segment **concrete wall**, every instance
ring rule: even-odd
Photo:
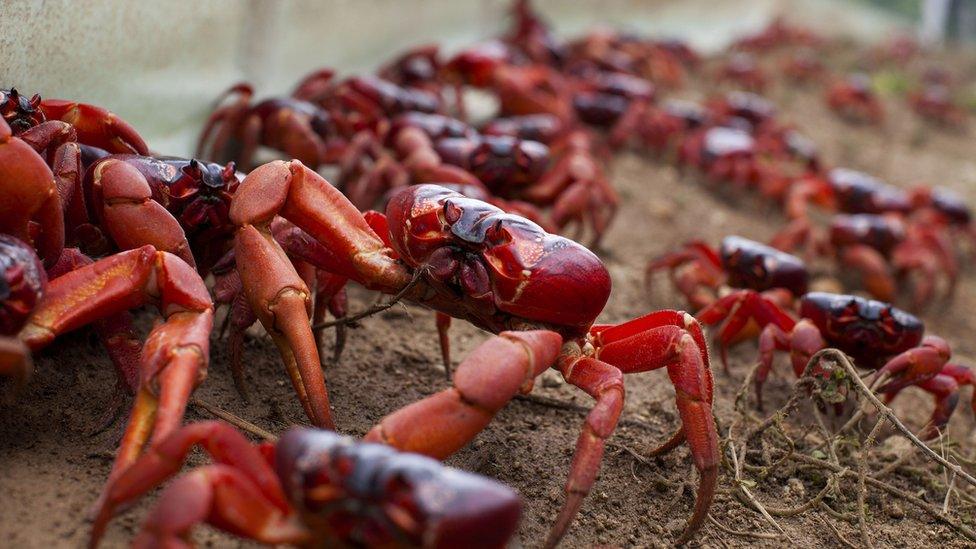
[[[0,0],[0,87],[18,86],[23,92],[81,100],[108,107],[136,126],[155,150],[169,154],[188,155],[202,122],[215,96],[240,79],[253,82],[261,94],[285,93],[304,72],[325,65],[348,71],[368,70],[396,50],[433,40],[452,48],[495,34],[504,26],[508,0],[168,0],[164,1],[56,0]],[[795,19],[833,31],[854,28],[876,34],[891,24],[873,13],[844,8],[839,0],[728,0],[606,0],[600,1],[538,0],[538,8],[550,18],[561,32],[574,33],[601,22],[657,34],[686,36],[706,50],[723,46],[732,35],[761,27],[774,13],[786,13]]]

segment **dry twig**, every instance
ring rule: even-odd
[[[277,437],[272,433],[234,414],[193,396],[190,400],[190,404],[196,408],[198,408],[215,417],[233,425],[239,429],[270,442],[276,441]]]

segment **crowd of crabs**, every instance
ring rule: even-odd
[[[830,82],[818,54],[830,41],[777,19],[761,32],[733,43],[726,63],[710,78],[742,88],[700,103],[659,99],[659,90],[679,89],[702,61],[683,41],[652,39],[601,28],[569,41],[557,38],[524,1],[515,3],[512,28],[498,38],[445,57],[436,46],[417,47],[383,65],[375,74],[341,79],[322,69],[303,79],[290,96],[253,101],[253,88],[241,83],[223,95],[202,132],[196,160],[156,155],[130,125],[102,107],[0,90],[0,230],[2,354],[0,373],[10,387],[27,381],[32,355],[65,333],[91,324],[117,369],[120,391],[134,396],[132,410],[93,525],[90,545],[95,546],[115,511],[177,474],[190,449],[200,445],[215,461],[169,482],[135,542],[142,547],[189,542],[190,529],[200,521],[263,543],[313,545],[323,536],[355,545],[503,546],[517,530],[521,504],[514,491],[494,481],[438,464],[471,441],[503,406],[549,367],[596,400],[579,434],[562,504],[545,546],[559,543],[596,479],[606,440],[613,433],[624,404],[623,374],[667,368],[682,425],[660,450],[687,444],[700,477],[694,510],[676,543],[692,540],[706,516],[715,490],[720,453],[711,407],[713,383],[703,326],[717,326],[716,341],[724,364],[726,346],[758,335],[761,366],[755,378],[758,403],[776,351],[788,351],[798,376],[818,349],[835,346],[888,379],[880,390],[890,398],[912,384],[936,396],[935,412],[922,434],[930,438],[946,425],[958,399],[959,386],[974,383],[972,370],[950,362],[950,347],[911,314],[890,304],[912,286],[912,307],[921,307],[941,288],[952,292],[964,246],[976,237],[969,208],[946,190],[895,187],[864,173],[825,165],[814,144],[797,129],[779,122],[774,105],[758,94],[768,84],[758,57],[779,54],[783,75],[797,83]],[[700,240],[649,262],[648,275],[665,269],[696,315],[666,309],[617,325],[595,324],[611,293],[610,273],[593,251],[560,233],[568,231],[596,251],[620,203],[606,172],[611,152],[628,148],[666,160],[716,187],[750,190],[781,208],[790,222],[768,245],[730,235],[717,250]],[[449,388],[388,415],[360,441],[335,435],[317,337],[323,325],[343,326],[348,281],[435,310],[445,366],[450,367],[448,326],[457,317],[494,334],[459,364]],[[239,381],[244,332],[258,320],[272,337],[312,428],[291,430],[274,444],[255,445],[225,422],[181,424],[191,393],[206,376],[215,307],[227,307],[232,368]],[[951,75],[933,69],[908,99],[918,114],[963,132],[967,113],[953,103]],[[867,78],[858,75],[827,85],[826,102],[842,116],[868,125],[885,116]],[[791,251],[857,272],[861,289],[876,299],[811,291],[806,262]],[[474,87],[495,98],[498,113],[474,126],[464,97]],[[133,331],[130,309],[155,304],[163,318],[144,340]],[[918,54],[904,39],[874,54],[899,58]],[[275,150],[286,159],[253,166],[259,148]],[[339,174],[331,184],[316,171],[329,165]],[[341,352],[346,330],[337,329],[336,352]]]

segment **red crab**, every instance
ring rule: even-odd
[[[596,146],[592,135],[587,130],[577,129],[570,131],[552,144],[553,165],[535,182],[518,195],[532,203],[542,205],[552,204],[552,223],[561,230],[571,224],[575,224],[579,235],[588,228],[590,232],[588,243],[592,248],[597,246],[614,218],[619,201],[616,191],[609,182],[602,163],[596,156]]]
[[[800,84],[804,84],[819,81],[825,76],[826,70],[817,52],[809,49],[804,49],[793,53],[783,61],[781,69],[785,76],[794,82]]]
[[[590,32],[569,44],[568,66],[586,64],[598,67],[604,70],[627,73],[647,80],[666,88],[678,88],[682,86],[687,77],[687,70],[696,67],[700,60],[696,53],[685,43],[677,40],[654,40],[623,33],[609,28],[601,28]]]
[[[661,155],[674,148],[687,133],[710,124],[710,113],[701,105],[690,101],[668,100],[658,107],[645,103],[638,104],[636,108],[630,109],[617,122],[611,130],[608,141],[611,148],[617,149],[633,142],[641,150]]]
[[[408,113],[392,120],[385,144],[368,132],[357,135],[342,163],[339,179],[340,186],[358,208],[365,209],[373,206],[381,196],[391,189],[404,186],[409,183],[442,182],[483,187],[501,198],[516,198],[525,186],[535,182],[546,168],[549,160],[549,149],[540,143],[507,136],[481,135],[462,121],[436,114]]]
[[[344,151],[346,129],[339,126],[341,122],[332,112],[312,102],[310,98],[321,92],[320,87],[331,90],[333,71],[326,69],[315,72],[303,81],[291,96],[266,99],[252,105],[253,89],[248,83],[239,83],[227,90],[217,101],[217,106],[208,119],[199,137],[196,156],[222,162],[234,161],[245,169],[250,169],[257,146],[264,146],[279,150],[290,157],[298,158],[309,165],[316,166],[335,162]]]
[[[718,301],[723,287],[747,289],[761,292],[777,289],[785,289],[795,296],[806,292],[810,276],[803,261],[799,258],[758,242],[737,236],[730,236],[723,239],[717,251],[701,241],[691,241],[678,251],[664,254],[651,261],[646,269],[648,277],[660,270],[668,269],[675,286],[688,300],[691,307],[699,310]]]
[[[379,77],[400,86],[420,89],[440,97],[442,89],[441,73],[443,69],[443,64],[439,55],[439,46],[435,44],[426,44],[409,49],[383,65],[376,71]]]
[[[972,241],[976,239],[976,228],[972,225],[973,217],[972,210],[964,200],[954,192],[948,189],[938,187],[934,188],[924,185],[916,185],[909,192],[913,216],[921,222],[940,228],[946,228],[951,232],[957,232]]]
[[[421,185],[404,188],[387,206],[388,233],[382,238],[336,188],[297,161],[269,163],[251,172],[241,185],[232,203],[231,218],[237,225],[236,255],[245,293],[252,308],[282,352],[286,365],[305,390],[303,403],[317,423],[332,422],[306,306],[310,292],[271,233],[270,224],[279,214],[311,236],[303,259],[318,268],[470,322],[494,333],[508,331],[484,343],[454,374],[454,386],[385,418],[370,436],[399,448],[444,458],[461,448],[489,423],[497,410],[547,368],[558,367],[568,382],[577,385],[598,401],[586,421],[566,487],[568,497],[547,543],[553,546],[567,529],[595,478],[606,439],[612,432],[623,405],[622,375],[666,367],[678,391],[678,407],[684,426],[665,447],[672,448],[680,440],[688,440],[701,481],[693,515],[679,541],[690,539],[705,517],[714,489],[718,462],[717,436],[711,414],[712,383],[704,337],[696,321],[684,312],[662,311],[616,326],[592,324],[609,297],[610,275],[596,256],[575,242],[549,234],[525,219],[436,186]]]
[[[922,89],[909,94],[907,100],[914,111],[923,118],[936,124],[946,127],[961,130],[965,128],[967,120],[966,110],[954,103],[949,90],[946,86],[935,84],[925,85]]]
[[[16,89],[0,90],[0,113],[9,126],[12,132],[40,153],[44,154],[53,165],[61,152],[60,148],[67,143],[78,143],[113,153],[130,154],[148,154],[148,147],[134,128],[116,115],[101,107],[69,100],[49,99],[42,100],[38,94],[28,98],[18,93]]]
[[[746,90],[755,91],[761,91],[767,86],[767,78],[764,71],[759,65],[755,57],[747,53],[734,53],[720,68],[717,76],[720,81],[732,83]]]
[[[539,114],[494,118],[481,128],[481,133],[485,135],[504,135],[538,142],[549,145],[564,134],[567,129],[559,118],[550,114]]]
[[[930,437],[945,425],[959,395],[945,392],[950,379],[957,385],[971,383],[973,378],[968,369],[948,362],[951,355],[949,344],[937,336],[924,336],[924,326],[918,318],[889,304],[854,296],[816,292],[804,295],[799,302],[799,321],[782,322],[772,323],[765,327],[759,339],[760,366],[755,378],[757,400],[761,405],[761,389],[772,367],[776,350],[789,351],[794,373],[801,375],[812,356],[821,349],[835,347],[851,356],[857,366],[877,371],[887,382],[878,389],[887,394],[889,400],[906,386],[917,385],[939,397],[931,421],[923,433]]]
[[[153,443],[179,425],[191,391],[204,378],[209,355],[209,338],[213,317],[212,300],[200,276],[179,257],[147,245],[92,262],[75,250],[64,249],[64,221],[61,195],[46,161],[28,144],[13,134],[5,119],[0,122],[0,216],[3,220],[0,233],[7,235],[4,282],[17,288],[6,309],[11,317],[3,336],[16,336],[23,344],[12,360],[8,349],[6,371],[24,371],[25,349],[36,350],[46,346],[63,333],[100,321],[99,332],[125,383],[136,392],[136,401],[113,470],[113,475],[124,469],[141,451],[151,436]],[[146,304],[156,304],[166,320],[153,329],[142,348],[130,331],[124,312]],[[99,128],[105,133],[81,133],[89,143],[122,147],[113,115],[100,125],[81,117],[84,127]],[[46,274],[39,265],[35,251],[40,253],[48,268]],[[44,277],[52,278],[45,287]],[[93,111],[79,107],[81,113]]]
[[[908,214],[913,210],[912,196],[902,189],[894,186],[866,173],[844,168],[834,168],[823,174],[812,173],[797,180],[789,189],[784,204],[788,218],[805,222],[809,219],[808,206],[812,203],[832,212],[881,214],[888,213]]]
[[[657,91],[650,82],[642,78],[623,73],[598,70],[585,70],[572,75],[577,79],[572,99],[574,110],[578,118],[584,123],[601,128],[612,128],[628,111],[653,102]]]
[[[647,269],[648,276],[659,270],[668,269],[674,285],[689,301],[692,307],[699,310],[696,316],[704,325],[723,324],[716,336],[723,364],[727,371],[727,347],[742,339],[758,334],[758,329],[781,316],[780,308],[789,306],[795,297],[807,292],[809,281],[807,268],[801,259],[760,243],[737,236],[723,238],[718,252],[700,240],[688,243],[682,250],[666,254],[651,261]]]
[[[566,56],[565,45],[559,41],[551,30],[549,24],[532,8],[529,0],[515,0],[511,10],[513,23],[504,40],[533,62],[559,66]]]
[[[89,547],[96,547],[116,508],[134,501],[178,473],[193,447],[200,446],[215,462],[196,468],[178,477],[165,488],[132,545],[139,547],[189,546],[193,527],[206,522],[229,533],[271,545],[315,546],[337,544],[361,547],[410,547],[443,548],[456,547],[503,548],[517,529],[521,510],[520,499],[510,488],[475,474],[449,468],[429,458],[398,452],[387,446],[354,440],[329,431],[293,427],[274,444],[253,445],[228,424],[213,421],[191,424],[179,429],[140,458],[113,486],[93,525]]]
[[[385,135],[377,135],[370,131],[360,132],[354,137],[340,162],[337,183],[350,200],[361,210],[372,208],[389,191],[415,182],[440,181],[480,185],[476,177],[463,169],[445,164],[434,148],[433,140],[442,137],[462,137],[473,138],[477,133],[464,122],[443,115],[414,112],[409,112],[392,119]]]
[[[84,171],[62,178],[69,200],[66,223],[69,240],[78,242],[87,253],[101,255],[120,249],[125,250],[149,244],[178,256],[204,275],[227,250],[234,230],[228,216],[231,199],[243,174],[236,172],[234,163],[223,165],[189,159],[127,155],[109,155],[96,160]]]
[[[714,124],[739,128],[754,133],[762,133],[767,126],[774,125],[777,112],[776,106],[770,101],[764,97],[755,93],[738,91],[733,91],[711,100],[707,104],[710,117]]]
[[[852,122],[878,125],[884,121],[884,109],[874,90],[869,76],[862,74],[854,74],[831,85],[826,94],[826,101],[829,107],[845,119]]]
[[[59,259],[65,240],[64,205],[72,193],[69,182],[82,170],[83,157],[100,157],[112,152],[147,154],[147,146],[132,127],[107,110],[91,105],[62,100],[42,100],[37,94],[29,99],[13,90],[0,90],[0,143],[4,160],[0,168],[0,187],[5,195],[0,231],[33,244],[48,268]]]
[[[915,307],[921,307],[931,299],[937,282],[942,277],[946,277],[946,295],[951,297],[958,275],[958,267],[951,244],[941,230],[895,214],[853,214],[832,216],[826,236],[814,235],[812,230],[779,233],[774,243],[780,249],[791,251],[805,244],[822,254],[834,256],[841,268],[852,270],[860,275],[863,287],[876,299],[891,302],[895,297],[898,285],[895,279],[916,273],[913,302]],[[791,228],[795,229],[800,225],[794,224]]]
[[[775,198],[783,192],[782,178],[775,167],[759,156],[755,138],[746,131],[735,128],[717,126],[692,132],[680,143],[677,154],[677,160],[680,166],[689,166],[698,170],[712,183],[730,183],[741,188],[755,188],[771,198]]]
[[[824,38],[817,34],[811,29],[787,23],[784,18],[777,16],[771,20],[767,26],[760,31],[737,40],[732,44],[731,49],[761,52],[767,52],[777,48],[793,46],[803,46],[813,48],[823,46]]]

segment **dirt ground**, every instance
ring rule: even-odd
[[[105,480],[118,436],[117,428],[91,435],[93,426],[106,412],[114,381],[111,365],[92,335],[85,332],[67,337],[37,359],[36,375],[17,401],[0,409],[0,547],[79,547],[85,543],[89,526],[85,516]],[[775,209],[750,197],[735,197],[715,192],[661,163],[626,153],[613,161],[612,177],[624,204],[601,253],[610,269],[615,288],[601,322],[619,322],[655,309],[685,305],[662,276],[648,293],[642,272],[648,259],[693,237],[715,242],[729,233],[766,240],[784,223]],[[673,390],[664,371],[629,377],[625,419],[609,442],[600,477],[565,539],[564,547],[668,545],[681,530],[692,506],[695,474],[685,447],[645,463],[632,456],[656,445],[678,426]],[[904,186],[921,180],[953,188],[976,205],[976,151],[971,136],[954,135],[922,125],[895,97],[885,99],[890,117],[884,129],[852,127],[831,116],[817,92],[777,89],[772,92],[786,118],[794,121],[819,143],[829,163],[867,170]],[[352,333],[342,361],[326,368],[337,423],[344,434],[362,435],[385,414],[445,387],[432,314],[414,306],[399,306],[366,321]],[[449,461],[451,465],[490,476],[515,487],[525,500],[525,512],[518,538],[521,545],[536,546],[543,539],[563,499],[562,488],[584,414],[521,400],[512,402],[476,440]],[[305,421],[270,339],[250,338],[245,349],[252,402],[242,402],[231,381],[225,342],[214,337],[210,375],[195,395],[276,433]],[[871,536],[877,546],[960,547],[968,544],[956,531],[905,503],[871,491],[867,514]],[[759,539],[728,533],[707,522],[694,542],[703,546],[837,546],[826,520],[847,540],[859,541],[857,526],[816,510],[793,517],[776,518],[786,536]],[[929,331],[948,338],[959,362],[976,365],[976,342],[970,336],[976,301],[976,277],[970,264],[952,302],[933,305],[924,315]],[[733,481],[724,469],[711,515],[728,530],[776,533],[760,514],[743,506],[732,494]],[[732,400],[757,353],[749,342],[731,353],[731,374],[716,373],[715,415],[721,419],[733,416]],[[787,476],[766,478],[753,489],[760,501],[773,505],[798,505],[823,485]],[[976,449],[968,387],[950,427],[961,454],[972,456]],[[152,498],[114,520],[103,547],[120,547],[132,538]],[[544,374],[533,394],[588,406],[588,398],[551,371]],[[895,407],[910,425],[919,427],[931,411],[931,401],[918,390],[908,390]],[[889,481],[937,506],[942,506],[944,488],[897,473]],[[795,377],[782,363],[766,387],[769,410],[781,405],[789,393]],[[452,335],[456,361],[488,336],[458,321]],[[203,546],[247,545],[203,526],[194,537]],[[888,460],[904,446],[884,440],[875,451],[876,459]],[[351,309],[367,307],[374,297],[363,291],[351,292]],[[961,507],[957,497],[951,510],[973,526],[973,507]],[[791,421],[800,426],[810,423],[810,406],[803,406]],[[211,418],[205,411],[190,407],[186,421]],[[836,504],[852,513],[851,497]]]

